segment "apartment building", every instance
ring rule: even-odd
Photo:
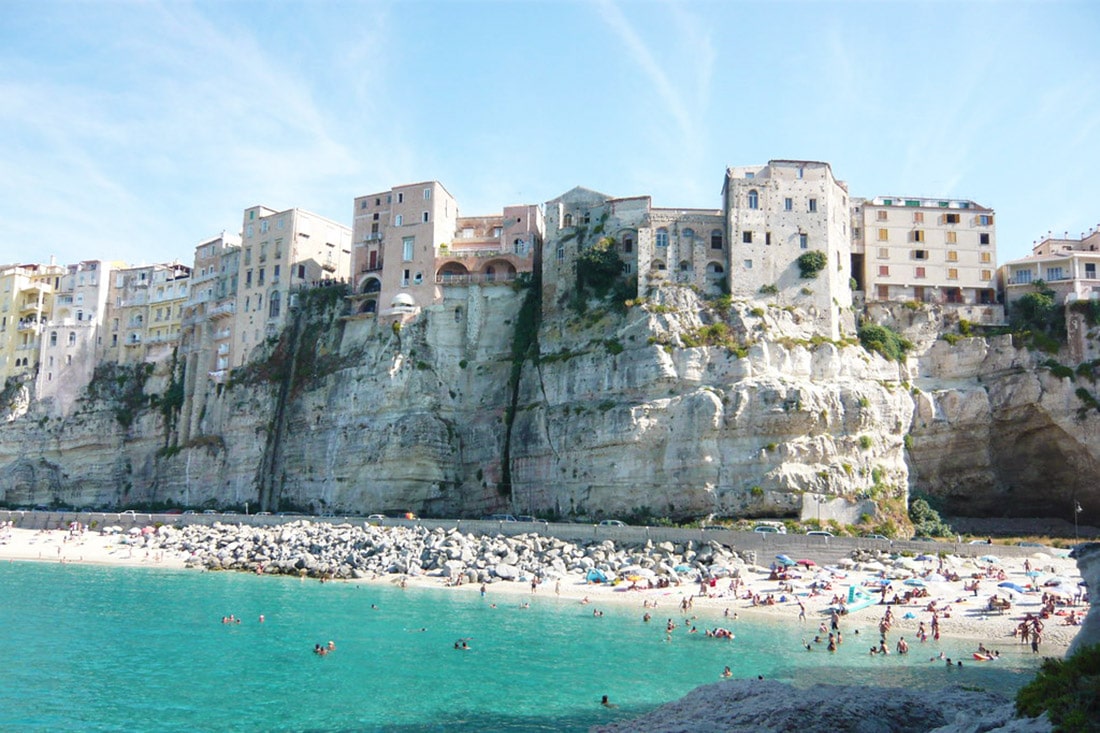
[[[955,308],[969,320],[990,324],[1004,323],[1003,309],[997,300],[995,219],[993,210],[969,200],[887,196],[868,199],[854,199],[852,207],[852,246],[853,268],[858,290],[864,293],[868,302],[915,302],[940,304]]]
[[[53,304],[44,328],[39,357],[40,366],[36,380],[36,397],[41,400],[53,400],[56,408],[65,415],[91,380],[97,362],[96,357],[105,332],[111,271],[126,265],[98,260],[87,260],[79,263],[68,265],[53,298]]]
[[[189,296],[191,268],[178,262],[124,268],[113,272],[108,300],[108,329],[102,340],[101,359],[123,364],[165,361],[179,347],[183,308]]]
[[[414,313],[442,298],[436,283],[436,254],[456,237],[459,206],[453,196],[436,180],[398,186],[386,191],[358,197],[354,201],[353,224],[353,313],[361,315]]]
[[[1100,263],[1100,227],[1074,240],[1066,236],[1055,238],[1049,235],[1034,246],[1031,255],[1005,263],[1000,269],[999,275],[1003,290],[1006,306],[1010,306],[1023,295],[1034,290],[1038,280],[1054,292],[1058,304],[1066,304],[1079,300],[1100,299],[1100,279],[1097,274]]]
[[[352,231],[349,227],[302,209],[276,211],[263,206],[255,206],[244,210],[236,295],[228,352],[231,366],[240,366],[247,361],[252,350],[266,339],[277,336],[284,327],[294,291],[328,282],[347,282],[350,276]]]
[[[851,242],[849,232],[849,198],[846,184],[836,179],[828,163],[813,161],[773,160],[764,165],[727,168],[723,191],[723,200],[729,243],[730,290],[735,298],[769,298],[780,304],[800,307],[813,318],[816,332],[834,339],[855,328],[851,312]],[[804,277],[798,261],[807,253],[816,251],[825,255],[825,266],[811,278]]]
[[[42,333],[53,307],[54,294],[60,287],[65,268],[52,263],[47,265],[39,264],[14,264],[0,267],[0,389],[6,380],[13,377],[32,378],[38,369]]]
[[[240,237],[223,231],[219,236],[204,241],[196,246],[189,297],[184,306],[181,342],[181,354],[187,358],[188,380],[227,370],[231,365],[232,329],[232,317],[236,310],[237,272],[241,242]]]

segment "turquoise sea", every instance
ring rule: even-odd
[[[591,725],[635,716],[682,695],[699,685],[718,681],[725,664],[740,678],[762,675],[803,685],[826,682],[916,687],[940,686],[946,681],[1011,692],[1030,678],[1040,661],[1005,643],[1000,662],[949,670],[928,658],[943,649],[949,656],[969,658],[970,645],[943,640],[939,646],[915,644],[910,656],[870,657],[867,653],[877,615],[849,619],[843,626],[846,641],[837,654],[804,651],[800,638],[816,630],[816,623],[799,628],[712,619],[735,630],[733,642],[704,637],[705,618],[695,622],[700,633],[686,634],[676,607],[679,596],[669,596],[646,625],[641,608],[605,607],[603,617],[593,617],[593,607],[555,598],[546,587],[535,596],[465,593],[234,574],[31,563],[0,564],[0,731],[584,731]],[[337,651],[323,657],[311,653],[315,644],[335,640]],[[671,615],[682,626],[665,640],[664,621]],[[598,703],[605,693],[619,707],[609,710]],[[454,641],[467,637],[469,651],[455,651]],[[241,624],[222,624],[229,613],[243,619]],[[865,642],[853,632],[863,626]]]

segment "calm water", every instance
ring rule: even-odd
[[[1011,692],[1030,678],[1039,660],[1014,652],[995,664],[972,664],[950,672],[927,659],[943,649],[956,658],[970,645],[916,645],[909,657],[870,658],[866,653],[876,614],[846,622],[845,643],[837,655],[801,650],[800,639],[809,630],[729,622],[738,637],[733,642],[708,639],[703,634],[687,635],[679,628],[670,644],[665,641],[664,623],[679,599],[671,595],[649,625],[641,622],[642,609],[605,608],[605,617],[593,618],[592,607],[556,599],[548,588],[531,598],[531,609],[518,608],[527,597],[507,595],[427,591],[232,574],[26,563],[0,564],[0,730],[39,731],[541,731],[584,730],[594,724],[637,715],[703,684],[718,681],[723,666],[730,664],[736,677],[764,676],[805,685],[826,681],[919,687],[954,682]],[[333,639],[339,648],[324,658],[312,654],[313,644]],[[469,636],[470,652],[454,651],[454,641]],[[620,706],[612,711],[597,704],[604,693]],[[223,625],[220,617],[232,613],[243,619],[240,625]],[[851,632],[862,624],[867,644]]]

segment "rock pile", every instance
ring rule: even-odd
[[[609,578],[633,576],[677,583],[683,580],[739,574],[747,562],[733,550],[716,542],[675,544],[666,542],[621,546],[610,540],[580,544],[534,534],[511,536],[466,534],[456,530],[342,524],[334,525],[300,521],[273,527],[255,527],[216,523],[212,526],[188,525],[180,528],[164,525],[150,533],[133,537],[130,543],[148,550],[183,553],[192,567],[348,579],[392,574],[437,576],[456,581],[485,583],[500,580],[524,580],[531,577],[551,578],[597,570]]]

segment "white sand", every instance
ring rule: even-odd
[[[692,596],[691,615],[698,615],[698,630],[723,625],[724,613],[806,627],[807,637],[815,634],[835,593],[846,597],[849,584],[860,584],[874,576],[873,572],[848,570],[847,577],[834,579],[831,589],[814,596],[802,595],[815,572],[801,572],[802,578],[792,581],[796,595],[806,606],[807,621],[799,623],[797,603],[790,602],[758,607],[742,597],[732,598],[729,579],[721,579],[708,597],[700,597],[698,583],[649,590],[626,590],[627,583],[616,585],[585,584],[579,576],[544,581],[533,594],[529,582],[496,582],[488,585],[488,594],[502,603],[537,603],[546,596],[582,603],[585,599],[593,610],[613,604],[633,606],[641,616],[646,601],[657,606],[649,609],[655,624],[671,617],[683,628],[680,601]],[[938,608],[950,607],[950,616],[940,615],[941,635],[977,640],[992,646],[1019,645],[1011,634],[1026,613],[1038,614],[1043,590],[1015,595],[997,587],[998,578],[982,579],[977,597],[962,588],[972,574],[981,572],[989,564],[950,557],[947,561],[963,579],[958,582],[928,582],[929,597],[917,599],[907,605],[892,605],[894,622],[890,635],[891,644],[904,635],[918,653],[916,634],[919,621],[930,622],[927,604],[934,599]],[[0,560],[13,560],[185,569],[185,556],[130,548],[125,535],[103,535],[92,531],[74,537],[64,530],[43,531],[3,527],[0,531]],[[1064,616],[1052,616],[1044,621],[1042,654],[1063,654],[1079,627],[1066,625]],[[876,604],[846,616],[841,626],[847,640],[852,640],[850,629],[861,628],[866,645],[877,639],[877,625],[886,607]],[[1052,574],[1063,577],[1075,584],[1081,579],[1074,560],[1039,553],[1029,559],[1040,580]],[[743,574],[739,597],[748,589],[755,593],[781,595],[778,582],[769,580],[766,568]],[[1031,580],[1024,570],[1023,559],[1004,559],[994,567],[1004,571],[1008,580],[1025,587]],[[991,594],[1012,599],[1012,608],[1002,614],[985,612]],[[441,577],[418,576],[407,579],[407,587],[445,587]],[[452,588],[456,592],[478,593],[478,584],[465,584]],[[401,579],[396,576],[384,576],[365,582],[397,584]],[[894,581],[889,597],[910,588],[898,580]],[[934,571],[937,563],[916,563],[915,569]],[[1089,610],[1084,605],[1074,607],[1080,616]]]

